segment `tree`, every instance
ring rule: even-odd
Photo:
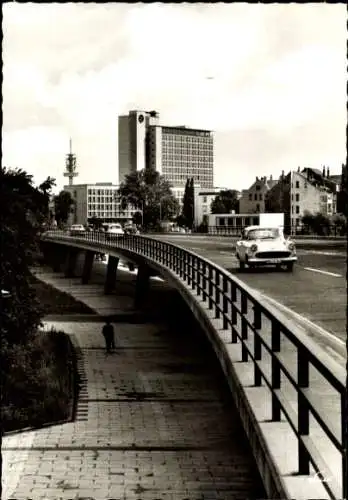
[[[1,288],[10,291],[11,297],[1,302],[1,308],[2,322],[1,326],[2,356],[2,370],[7,362],[4,358],[8,348],[13,345],[27,342],[30,337],[41,323],[42,311],[36,298],[35,292],[31,284],[31,276],[30,267],[33,263],[39,240],[39,229],[37,218],[42,209],[42,192],[33,186],[32,177],[20,169],[5,169],[2,176],[0,202],[0,213],[3,218],[0,251]]]
[[[302,218],[302,223],[305,227],[305,232],[312,232],[318,235],[328,235],[330,232],[331,222],[329,218],[325,215],[319,212],[315,214],[312,214],[306,210]]]
[[[186,182],[184,194],[183,199],[183,204],[181,216],[182,225],[184,225],[192,229],[194,222],[194,178],[188,178]]]
[[[71,210],[75,202],[71,196],[70,192],[62,190],[54,199],[55,213],[55,217],[58,225],[62,224],[66,224],[71,213]]]
[[[214,199],[211,204],[211,210],[212,214],[227,213],[231,213],[233,209],[237,214],[239,211],[239,207],[238,192],[235,190],[221,190]]]
[[[46,180],[39,185],[38,190],[38,198],[37,203],[40,208],[42,222],[48,223],[51,219],[51,215],[49,209],[49,203],[53,188],[56,184],[56,180],[49,176]]]
[[[347,218],[344,214],[340,213],[336,213],[332,218],[332,221],[331,221],[334,227],[335,234],[339,235],[343,235],[346,234],[347,230]]]
[[[121,200],[121,207],[124,211],[129,206],[133,207],[142,214],[142,221],[145,229],[158,225],[160,220],[171,220],[177,215],[179,207],[178,202],[172,193],[170,184],[157,172],[151,169],[144,169],[127,175],[124,182],[120,185],[119,193]]]

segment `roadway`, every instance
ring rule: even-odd
[[[347,255],[344,245],[334,246],[322,248],[318,243],[302,242],[297,247],[298,262],[292,273],[276,270],[271,268],[265,269],[247,270],[240,273],[235,253],[234,242],[231,238],[211,237],[204,237],[192,235],[155,235],[162,239],[187,248],[216,263],[238,277],[252,288],[265,295],[270,302],[284,313],[290,315],[292,311],[304,318],[308,327],[315,328],[315,325],[329,332],[342,341],[346,339],[347,291],[346,269]]]

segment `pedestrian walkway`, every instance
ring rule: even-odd
[[[230,500],[260,499],[266,497],[238,416],[213,357],[203,342],[198,344],[197,332],[174,330],[162,323],[119,321],[114,323],[117,352],[109,355],[105,353],[101,331],[103,323],[85,316],[82,320],[69,316],[67,320],[45,322],[45,328],[55,327],[69,334],[77,350],[81,383],[75,420],[71,422],[43,429],[6,436],[2,444],[2,460],[3,500],[40,500],[59,499],[185,500],[212,499]],[[81,287],[79,278],[63,279],[61,275],[47,272],[40,275],[41,279],[69,293],[93,308],[100,315],[124,311],[134,314],[131,298],[123,295],[118,283],[118,295],[104,296],[102,288],[100,274],[95,273],[91,284]],[[129,275],[123,280],[129,283]]]

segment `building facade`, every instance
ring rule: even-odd
[[[213,201],[220,192],[226,190],[227,188],[216,187],[208,189],[204,189],[200,186],[196,186],[194,192],[194,222],[197,227],[202,223],[209,224],[209,217],[211,214],[211,205]]]
[[[264,177],[256,177],[255,182],[251,185],[249,189],[241,191],[243,192],[239,201],[239,212],[243,214],[247,214],[260,213],[265,212],[265,204],[266,196],[269,190],[279,181],[273,179],[271,175],[270,178]]]
[[[127,174],[145,169],[147,165],[147,158],[148,154],[147,147],[147,133],[149,126],[158,123],[159,115],[156,111],[147,111],[131,110],[129,114],[118,117],[118,151],[119,173],[119,185],[123,182]]]
[[[74,213],[71,219],[70,223],[75,224],[81,224],[86,225],[91,218],[97,218],[104,222],[119,222],[123,223],[131,220],[136,210],[132,208],[128,208],[122,211],[118,192],[119,186],[108,183],[97,183],[95,184],[85,184],[64,186],[64,190],[70,192],[75,203],[74,208]]]
[[[283,212],[285,215],[285,227],[290,228],[293,233],[297,232],[302,226],[302,218],[306,212],[313,214],[320,213],[329,217],[335,214],[337,210],[337,185],[327,176],[325,171],[322,173],[317,169],[306,168],[301,171],[299,167],[297,171],[291,171],[287,176],[282,175],[278,182],[268,193],[266,199],[266,211],[271,212]]]
[[[185,126],[173,127],[154,125],[149,127],[149,133],[148,137],[149,145],[149,166],[159,172],[171,185],[176,187],[185,186],[187,178],[191,178],[203,188],[212,188],[214,183],[213,175],[214,167],[214,162],[213,135],[211,131],[186,128]]]
[[[148,168],[154,169],[166,179],[179,194],[185,186],[187,178],[191,178],[203,188],[212,188],[214,182],[213,178],[214,164],[214,140],[212,131],[186,128],[185,126],[171,127],[159,125],[159,114],[154,111],[150,112],[140,111],[130,111],[128,116],[119,116],[119,183],[123,182],[128,173]]]

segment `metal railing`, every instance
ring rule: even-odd
[[[280,319],[258,300],[257,296],[221,268],[196,254],[176,245],[144,236],[130,235],[109,235],[98,232],[89,232],[71,236],[63,231],[49,231],[43,236],[44,240],[74,244],[91,243],[94,248],[99,244],[101,252],[110,248],[127,250],[142,256],[170,270],[187,283],[191,290],[205,302],[215,317],[222,320],[223,329],[230,333],[230,344],[241,344],[241,362],[252,361],[253,367],[254,387],[268,387],[271,401],[271,421],[280,422],[283,413],[298,441],[298,475],[309,475],[311,466],[332,499],[347,498],[346,456],[344,431],[346,415],[345,398],[345,376],[344,369],[340,370],[327,356],[323,362],[321,349],[292,331]],[[327,480],[328,475],[333,476],[322,455],[318,452],[313,439],[310,435],[311,420],[313,416],[324,434],[340,454],[342,470],[341,480]],[[335,422],[331,421],[322,409],[320,399],[316,398],[310,374],[311,369],[317,370],[323,380],[331,386],[334,394],[339,400],[340,413]],[[296,393],[297,409],[292,406],[284,395],[282,388],[286,383],[291,386]],[[285,342],[292,344],[294,357],[291,367],[284,354]],[[270,371],[265,368],[264,359],[269,356],[271,363]],[[266,332],[266,324],[270,326],[268,336]]]

